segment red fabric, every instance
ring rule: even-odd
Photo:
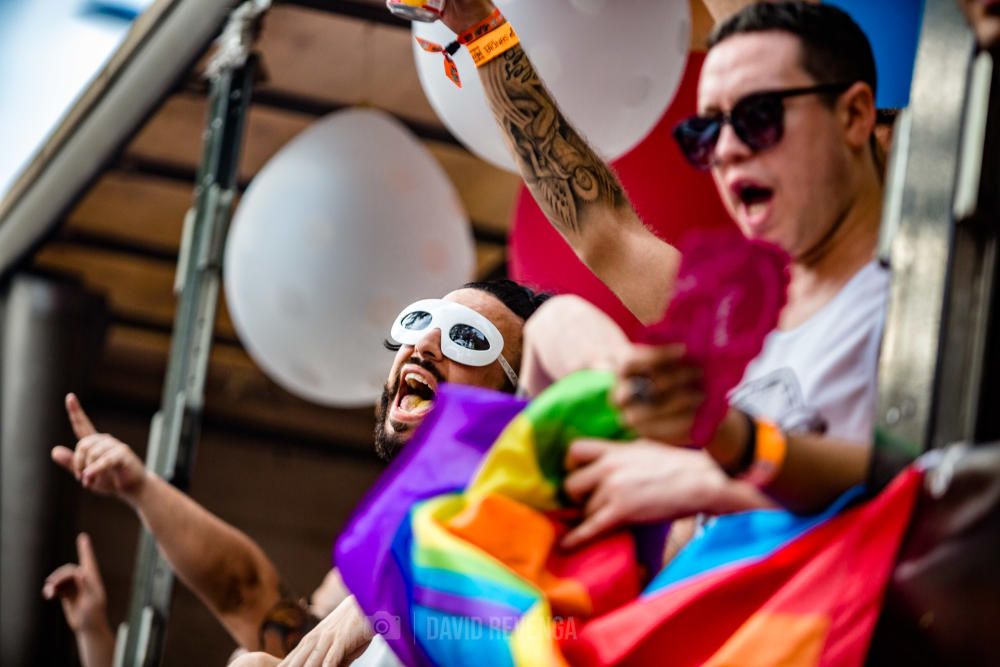
[[[636,559],[636,547],[631,532],[619,531],[579,549],[570,552],[554,549],[549,553],[546,568],[553,576],[578,583],[589,597],[592,615],[600,615],[621,606],[639,595],[641,588],[640,569]],[[559,524],[556,529],[558,535],[566,534],[568,524]],[[552,613],[556,616],[568,616],[553,606]]]
[[[639,598],[623,608],[588,623],[577,633],[561,638],[560,646],[568,662],[574,666],[635,665],[659,664],[666,659],[673,666],[703,665],[753,619],[769,615],[823,615],[830,621],[818,665],[836,667],[862,664],[878,614],[886,583],[910,515],[923,475],[911,468],[904,472],[878,498],[830,519],[760,561],[725,566]],[[745,655],[746,664],[759,664],[752,655]],[[796,637],[786,636],[785,641],[794,642]]]
[[[697,81],[705,54],[691,53],[680,85],[672,103],[659,123],[643,142],[613,165],[633,204],[646,224],[659,236],[674,245],[678,245],[688,231],[696,228],[713,229],[731,227],[731,223],[719,199],[710,176],[689,166],[674,143],[671,134],[676,123],[696,110]],[[628,332],[635,331],[639,323],[610,290],[580,262],[565,241],[546,219],[527,190],[522,187],[513,216],[508,251],[510,275],[515,280],[556,293],[572,293],[584,297],[609,314]]]

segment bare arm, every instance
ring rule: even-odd
[[[615,174],[567,122],[542,84],[523,49],[517,45],[483,67],[480,71],[488,99],[527,186],[549,220],[564,237],[584,263],[644,322],[654,321],[662,315],[679,260],[678,252],[655,236],[640,220]]]
[[[776,477],[762,490],[782,505],[796,512],[812,512],[822,510],[845,491],[865,481],[872,452],[872,443],[857,443],[810,433],[786,433],[787,449],[785,459]],[[723,467],[730,466],[741,457],[743,448],[747,440],[747,421],[737,410],[730,410],[713,441],[706,449]]]
[[[261,624],[270,609],[281,599],[279,575],[275,567],[261,549],[246,535],[209,512],[189,497],[158,477],[149,474],[141,489],[130,501],[146,527],[156,538],[160,549],[183,583],[195,593],[220,621],[240,645],[252,649],[258,647]]]
[[[525,323],[520,378],[520,387],[530,396],[535,396],[555,381],[577,370],[586,368],[615,369],[617,360],[629,344],[625,334],[610,317],[594,305],[575,295],[561,295],[552,298],[540,307]]]
[[[522,48],[515,46],[481,68],[480,73],[488,101],[527,186],[551,223],[563,235],[579,257],[620,299],[643,322],[653,322],[662,315],[679,261],[679,253],[652,233],[639,218],[616,175],[568,123],[543,85]],[[493,9],[485,0],[451,0],[444,21],[455,31],[461,30],[477,22]]]
[[[67,396],[67,409],[74,431],[79,439],[74,451],[62,446],[54,448],[52,454],[54,460],[75,475],[84,487],[101,494],[112,495],[131,505],[147,528],[155,537],[162,552],[182,582],[198,596],[242,646],[252,649],[258,648],[261,624],[268,613],[281,599],[279,577],[275,567],[264,553],[247,535],[227,524],[171,485],[148,471],[130,448],[110,435],[98,433],[74,395]]]
[[[700,384],[701,371],[686,360],[683,347],[675,345],[658,347],[637,345],[629,348],[623,355],[618,371],[620,379],[612,398],[622,411],[623,421],[643,437],[671,444],[689,443],[694,418],[704,399]],[[798,512],[820,511],[846,490],[865,481],[872,448],[871,443],[857,443],[810,433],[787,433],[785,457],[777,475],[762,491],[785,507]],[[748,421],[738,409],[730,408],[705,449],[723,469],[737,468],[748,442]],[[644,395],[640,397],[631,381],[636,378],[645,378]]]
[[[584,520],[563,538],[562,546],[572,548],[620,525],[678,519],[698,513],[723,514],[771,506],[768,496],[792,511],[813,512],[822,510],[846,490],[864,481],[870,447],[808,434],[788,434],[788,454],[779,475],[762,490],[726,475],[722,467],[731,467],[741,456],[747,425],[746,418],[732,410],[705,452],[644,441],[626,444],[589,440],[576,440],[567,454],[567,466],[571,471],[563,485],[567,495],[584,505]],[[685,442],[684,433],[689,427],[693,410],[684,415],[676,403],[668,418],[665,412],[652,420],[626,410],[625,421],[642,433],[662,442]]]

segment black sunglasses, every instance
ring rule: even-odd
[[[760,151],[776,145],[782,138],[784,127],[784,99],[810,94],[839,93],[850,87],[851,83],[831,83],[807,87],[751,93],[736,102],[729,113],[718,112],[706,115],[693,115],[680,122],[674,129],[673,136],[681,151],[689,162],[698,169],[707,169],[712,167],[714,150],[724,124],[729,123],[740,140],[753,151]]]

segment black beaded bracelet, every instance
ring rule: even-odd
[[[752,416],[746,412],[742,412],[747,422],[747,434],[743,444],[743,449],[740,456],[734,468],[727,469],[727,473],[732,477],[736,477],[748,471],[756,458],[757,442],[756,432],[757,428],[756,422]]]

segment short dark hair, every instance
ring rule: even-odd
[[[527,320],[551,295],[547,293],[533,290],[512,280],[506,279],[479,281],[466,283],[463,288],[477,289],[488,293],[500,300],[509,309],[522,319]]]
[[[762,2],[749,5],[726,19],[713,30],[708,39],[708,49],[712,48],[730,37],[741,34],[770,31],[782,31],[798,37],[801,44],[801,66],[818,83],[853,83],[861,80],[871,87],[873,94],[877,91],[876,64],[869,40],[857,23],[843,10],[828,4],[815,4],[799,1]]]

